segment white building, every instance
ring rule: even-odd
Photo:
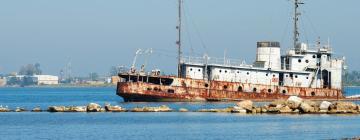
[[[59,84],[59,78],[58,76],[46,75],[34,75],[33,78],[34,83],[37,83],[37,85],[55,85]]]

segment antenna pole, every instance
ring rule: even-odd
[[[178,24],[176,28],[177,28],[178,32],[178,39],[176,43],[178,48],[178,77],[181,77],[181,59],[182,55],[181,46],[182,45],[181,42],[181,35],[182,19],[181,21],[182,15],[182,0],[178,0]]]
[[[298,10],[299,6],[300,5],[305,3],[300,2],[302,1],[300,0],[295,0],[294,5],[295,6],[294,11],[294,31],[293,44],[295,49],[297,44],[298,44],[299,38],[300,32],[299,34],[298,24],[299,18],[301,14]]]

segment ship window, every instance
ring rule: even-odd
[[[208,85],[206,82],[205,87],[209,87],[209,83]]]
[[[153,90],[151,88],[147,88],[148,91]]]
[[[229,87],[226,85],[225,84],[223,88],[226,89]]]
[[[172,89],[168,89],[168,93],[174,93],[174,90]]]
[[[253,88],[253,92],[256,92],[257,90],[257,88]]]
[[[199,72],[201,72],[201,69],[198,69]]]
[[[240,73],[238,70],[237,73]]]
[[[220,74],[222,71],[223,70],[219,70]]]
[[[306,79],[309,79],[309,77],[306,77]]]
[[[307,63],[309,63],[309,60],[304,61]]]
[[[265,75],[268,76],[268,74]]]
[[[315,59],[316,57],[316,55],[311,56]]]
[[[286,90],[282,90],[282,93],[285,94],[286,94]]]
[[[225,73],[227,73],[227,70],[225,70]]]
[[[191,69],[190,67],[190,71],[193,71],[192,67]]]
[[[277,76],[275,75],[274,73],[273,77]]]
[[[268,92],[271,93],[273,91],[270,89],[268,89]]]
[[[301,63],[303,61],[300,59],[298,59],[298,62]]]
[[[295,78],[298,78],[298,75],[295,75]]]
[[[243,90],[243,89],[240,85],[238,88],[239,93],[240,92],[244,91]]]
[[[315,96],[315,92],[311,92],[311,96]]]
[[[286,74],[286,77],[288,77],[290,76]]]
[[[249,75],[249,72],[247,72],[247,75]]]
[[[153,89],[156,91],[159,89],[156,87]]]

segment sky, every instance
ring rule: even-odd
[[[58,75],[67,63],[71,62],[73,75],[88,75],[91,71],[104,75],[109,72],[110,67],[119,65],[130,66],[134,58],[135,52],[138,48],[146,49],[152,48],[153,52],[150,56],[140,55],[136,65],[144,64],[147,59],[149,69],[159,68],[166,74],[176,74],[176,46],[177,0],[0,0],[0,73],[17,72],[21,66],[32,63],[40,63],[43,73]],[[256,51],[256,42],[265,40],[280,41],[283,52],[291,47],[292,33],[292,24],[293,4],[291,0],[184,0],[183,26],[183,47],[184,55],[192,55],[201,56],[205,53],[212,57],[225,57],[246,60],[247,64],[254,62]],[[360,17],[359,0],[348,0],[344,1],[334,0],[303,0],[306,4],[301,7],[302,14],[300,25],[301,41],[313,44],[320,35],[323,44],[330,41],[336,56],[345,56],[350,70],[360,70],[359,59],[360,61],[359,49]]]

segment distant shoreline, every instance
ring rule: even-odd
[[[84,87],[84,88],[87,87],[116,87],[116,85],[110,84],[102,84],[96,85],[80,84],[62,84],[58,85],[40,85],[24,86],[6,86],[0,87],[1,88],[42,88],[46,87],[51,88],[58,88],[56,87],[62,88],[66,88],[81,87],[79,88]]]

